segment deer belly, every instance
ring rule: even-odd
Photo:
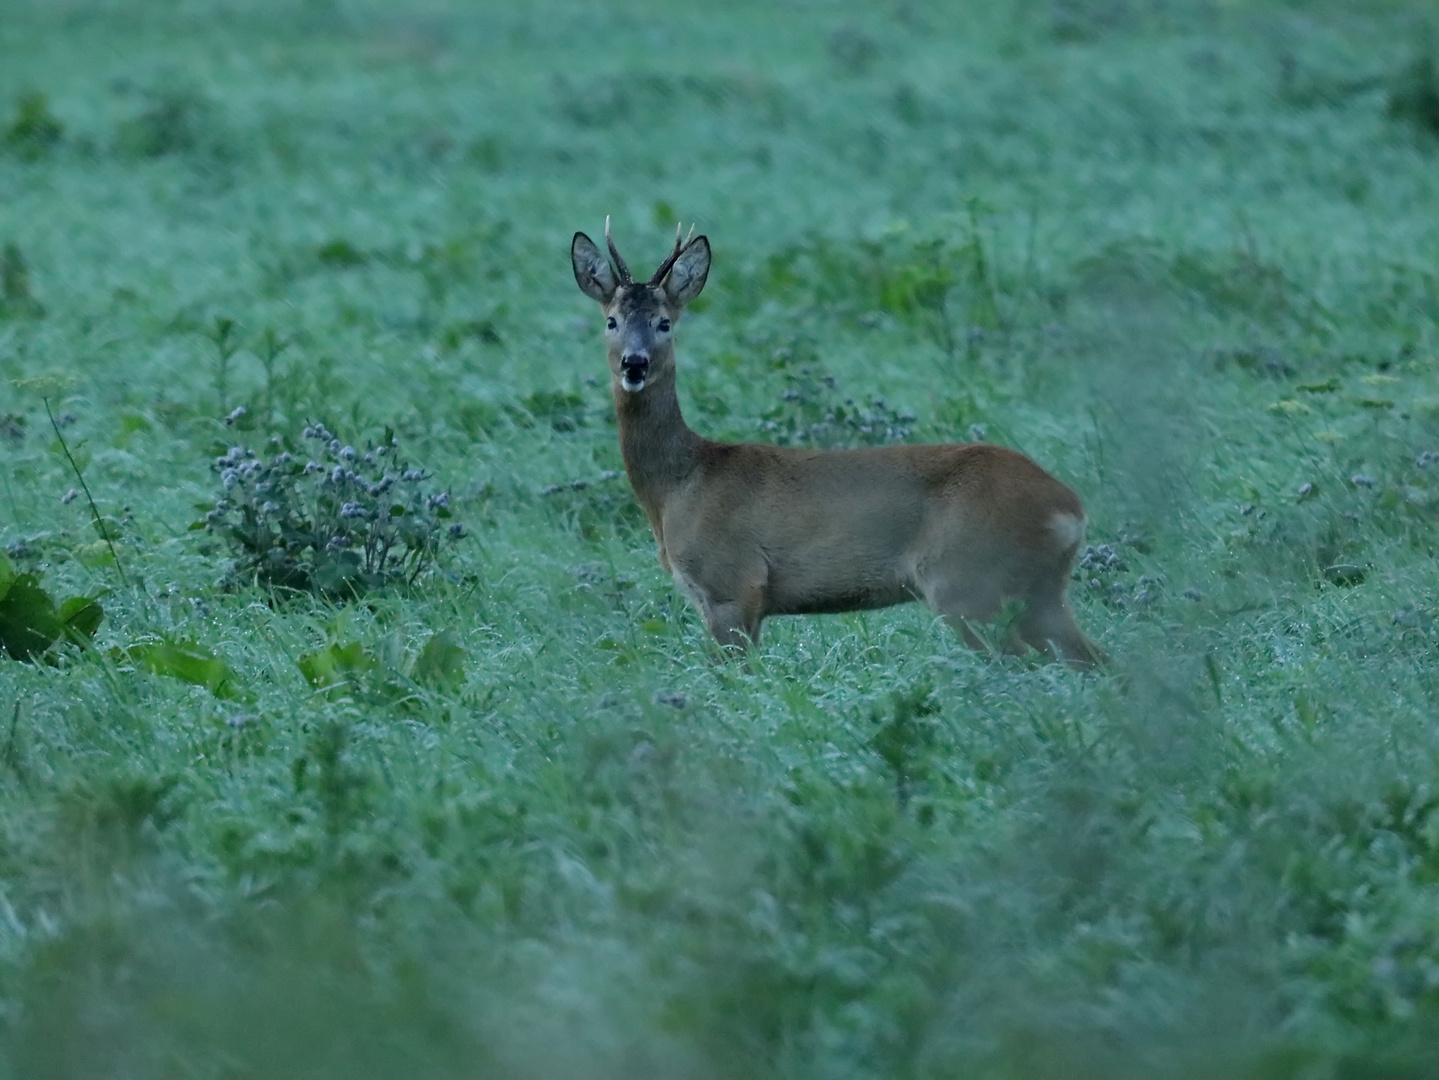
[[[911,555],[922,519],[919,506],[898,483],[877,493],[859,484],[847,491],[827,493],[828,497],[783,517],[772,519],[765,541],[769,578],[765,606],[773,614],[829,613],[885,607],[917,599],[911,588],[913,564]]]
[[[768,614],[817,614],[881,608],[918,599],[894,552],[880,550],[869,551],[846,547],[827,550],[823,545],[810,548],[801,559],[779,557],[771,561],[765,606]]]
[[[766,614],[780,615],[827,614],[882,608],[918,600],[918,596],[905,585],[878,584],[873,586],[860,585],[852,589],[823,591],[818,590],[809,595],[789,594],[767,597]]]

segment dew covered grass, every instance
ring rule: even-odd
[[[88,648],[58,642],[39,663],[0,656],[0,1077],[345,1078],[1439,1077],[1439,370],[1439,97],[1431,13],[1411,3],[1008,0],[998,3],[581,4],[7,0],[0,36],[0,545],[57,597],[100,595],[106,618]],[[710,437],[828,445],[986,439],[1022,449],[1081,493],[1092,523],[1072,592],[1079,620],[1115,659],[1104,675],[970,652],[922,606],[771,622],[752,662],[723,662],[664,572],[621,470],[596,311],[575,289],[566,252],[575,229],[598,236],[606,213],[632,267],[657,264],[679,218],[710,236],[716,260],[707,291],[678,329],[681,397],[690,424]],[[237,582],[225,536],[198,527],[223,493],[214,460],[236,446],[305,457],[316,422],[361,451],[393,434],[466,532],[423,573],[346,598]],[[107,532],[99,533],[65,452],[79,465]]]

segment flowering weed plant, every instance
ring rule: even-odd
[[[464,537],[464,525],[451,520],[449,492],[432,492],[426,472],[401,461],[394,433],[387,429],[380,443],[361,450],[343,443],[322,424],[310,425],[302,432],[312,454],[300,456],[284,450],[264,458],[248,447],[234,446],[211,463],[224,491],[196,527],[224,536],[236,553],[231,578],[333,596],[351,595],[394,581],[413,582],[435,559],[442,543]]]

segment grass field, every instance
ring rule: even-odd
[[[98,596],[105,616],[92,644],[0,663],[0,1078],[874,1078],[1439,1078],[1439,91],[1432,12],[1411,3],[1081,0],[726,3],[3,0],[0,20],[0,545],[54,597]],[[678,330],[681,396],[690,424],[709,437],[840,444],[986,439],[1023,450],[1082,494],[1092,525],[1072,591],[1079,620],[1115,659],[1103,675],[971,652],[922,606],[771,622],[752,662],[723,661],[661,568],[620,466],[597,310],[576,290],[566,252],[575,229],[598,236],[606,214],[637,273],[665,255],[676,220],[696,221],[716,250],[708,291]],[[363,451],[391,430],[466,531],[427,571],[348,600],[245,582],[223,530],[193,529],[224,493],[213,460],[234,446],[306,456],[314,422]],[[101,537],[67,453],[74,457],[119,556]]]

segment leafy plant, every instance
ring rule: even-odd
[[[114,544],[110,529],[95,502],[85,478],[80,462],[76,459],[50,406],[49,397],[44,397],[43,401],[47,416],[55,433],[58,443],[80,486],[85,495],[95,527],[122,582],[128,585],[128,581]]]
[[[411,669],[411,675],[416,681],[436,688],[454,690],[462,686],[465,681],[464,663],[468,655],[467,651],[455,641],[447,630],[441,630],[430,637],[417,655]]]
[[[274,392],[276,383],[275,368],[276,361],[281,354],[291,346],[291,341],[283,337],[273,328],[267,328],[262,335],[260,346],[257,352],[265,373],[265,418],[268,423],[274,416]]]
[[[856,26],[845,24],[834,29],[826,38],[826,51],[837,69],[846,74],[857,75],[864,74],[871,68],[881,52],[880,46],[873,36]]]
[[[195,526],[224,536],[236,551],[232,577],[331,596],[356,595],[366,589],[400,580],[412,582],[434,561],[443,542],[461,539],[466,533],[461,523],[444,524],[451,516],[449,492],[430,492],[425,472],[401,462],[394,434],[387,429],[381,443],[361,451],[342,443],[322,423],[304,428],[303,437],[316,445],[316,457],[304,462],[287,450],[264,459],[249,448],[236,445],[212,462],[225,492]]]
[[[948,221],[942,228],[920,232],[898,222],[881,237],[850,240],[819,236],[769,254],[743,282],[736,300],[742,308],[757,309],[772,301],[819,306],[858,316],[861,325],[873,325],[881,311],[922,333],[951,356],[957,356],[971,330],[996,330],[1006,325],[999,279],[985,225],[986,207],[970,199],[965,219]]]
[[[328,719],[319,725],[308,747],[308,753],[292,762],[292,774],[297,792],[304,790],[311,760],[316,764],[313,788],[320,802],[327,835],[338,836],[345,832],[364,808],[369,783],[367,775],[351,764],[346,753],[350,740],[349,725],[334,719]]]
[[[881,397],[872,394],[865,404],[857,404],[853,398],[842,396],[834,377],[806,365],[785,374],[787,388],[782,392],[780,403],[763,413],[760,426],[768,439],[780,445],[831,447],[879,445],[906,441],[916,417],[912,412],[896,410]]]
[[[633,495],[621,481],[622,474],[615,470],[605,470],[593,479],[582,477],[544,487],[540,492],[553,513],[568,527],[589,542],[610,535],[631,535],[646,530],[646,518]]]
[[[531,427],[538,423],[547,423],[556,432],[572,432],[586,424],[587,407],[584,398],[576,392],[566,391],[537,390],[522,399],[518,406],[510,406],[506,410],[514,422],[521,427]]]
[[[1439,135],[1439,62],[1432,47],[1415,56],[1395,82],[1389,97],[1388,110],[1391,117],[1409,122],[1433,135]]]
[[[155,158],[188,152],[215,141],[219,120],[215,108],[207,96],[191,86],[173,85],[141,91],[142,107],[138,114],[122,123],[118,131],[118,143],[121,150],[136,157]]]
[[[8,555],[0,554],[0,645],[15,661],[35,660],[58,641],[65,640],[84,647],[95,634],[104,616],[102,607],[95,596],[72,596],[57,604],[53,597],[41,587],[39,574],[18,573]]]
[[[44,316],[45,310],[31,292],[28,264],[20,247],[12,242],[7,242],[0,251],[0,319],[39,318]]]
[[[894,773],[896,798],[901,809],[908,804],[914,783],[926,776],[925,759],[935,739],[935,718],[941,710],[929,683],[921,682],[904,691],[895,691],[890,695],[891,715],[887,720],[879,709],[872,714],[872,721],[879,726],[870,740],[870,747],[881,757]]]
[[[51,114],[46,95],[32,92],[19,95],[16,101],[16,118],[4,133],[3,145],[24,160],[39,160],[63,138],[64,126]]]
[[[370,260],[370,255],[344,238],[338,238],[325,243],[318,248],[316,253],[319,260],[324,266],[335,269],[349,269],[364,265]]]
[[[228,663],[205,646],[187,640],[152,640],[138,643],[123,649],[112,650],[112,658],[121,663],[129,663],[140,669],[204,687],[217,698],[243,701],[248,695],[240,688],[238,678]]]
[[[377,666],[378,660],[359,642],[352,642],[346,645],[336,642],[319,651],[302,655],[296,662],[301,674],[312,687],[321,690],[327,690],[340,685],[354,676]]]
[[[228,412],[228,383],[229,361],[240,346],[234,336],[236,325],[235,320],[218,315],[205,335],[214,345],[216,352],[216,384],[221,414]]]
[[[323,649],[302,655],[295,662],[307,682],[315,689],[329,695],[373,691],[382,699],[404,696],[413,689],[410,683],[451,691],[458,690],[465,682],[464,664],[468,654],[445,629],[431,635],[417,653],[408,655],[398,637],[392,637],[379,656],[356,640],[345,644],[334,641]],[[367,675],[377,676],[367,683]]]

